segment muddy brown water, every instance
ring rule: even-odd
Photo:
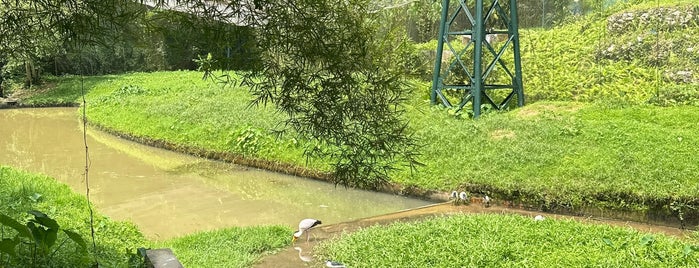
[[[148,238],[160,240],[200,231],[233,226],[280,224],[295,227],[300,219],[310,217],[322,219],[325,225],[355,220],[427,205],[431,202],[393,195],[338,187],[328,183],[188,156],[131,142],[97,131],[89,130],[87,137],[90,158],[89,179],[91,198],[100,212],[116,220],[126,220],[135,223]],[[47,175],[69,185],[78,193],[85,193],[84,169],[85,159],[82,130],[77,108],[0,109],[0,164]]]

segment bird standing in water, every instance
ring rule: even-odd
[[[298,230],[293,234],[292,243],[296,241],[305,231],[306,233],[307,238],[307,242],[309,241],[309,237],[310,229],[322,223],[320,220],[312,219],[304,219],[299,223]]]

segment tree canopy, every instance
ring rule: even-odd
[[[404,83],[401,54],[405,49],[405,35],[397,25],[392,25],[370,0],[337,1],[298,0],[284,2],[259,0],[241,10],[255,10],[247,13],[245,20],[258,30],[258,48],[261,52],[262,67],[246,75],[242,83],[248,86],[256,97],[254,104],[272,103],[290,118],[285,123],[303,137],[315,142],[317,146],[307,149],[306,155],[328,159],[332,162],[335,182],[348,186],[367,187],[377,187],[386,182],[391,171],[401,165],[413,167],[416,163],[416,144],[403,114],[403,104],[410,92]]]

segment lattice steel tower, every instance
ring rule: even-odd
[[[431,104],[437,104],[438,99],[445,107],[454,108],[460,111],[468,102],[472,102],[474,118],[481,115],[481,104],[488,104],[497,109],[503,109],[509,106],[512,99],[516,97],[518,106],[523,106],[524,102],[519,40],[517,6],[516,0],[470,0],[442,0],[441,20],[431,95]],[[450,9],[450,2],[458,2],[458,6]],[[448,51],[443,51],[446,44]],[[447,67],[443,68],[443,62]]]

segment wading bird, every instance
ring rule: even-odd
[[[451,194],[449,199],[453,199],[453,205],[457,205],[459,199],[458,198],[458,193],[457,191],[453,191]]]
[[[322,223],[320,220],[312,219],[304,219],[299,222],[298,230],[293,234],[292,243],[296,241],[305,231],[306,233],[307,239],[307,243],[309,241],[309,237],[310,229]]]
[[[490,206],[491,198],[487,195],[485,195],[483,199],[483,203],[485,207],[489,207]]]
[[[460,199],[462,203],[463,201],[463,204],[468,204],[469,202],[468,198],[468,194],[465,192],[461,192],[459,195],[459,201]]]

